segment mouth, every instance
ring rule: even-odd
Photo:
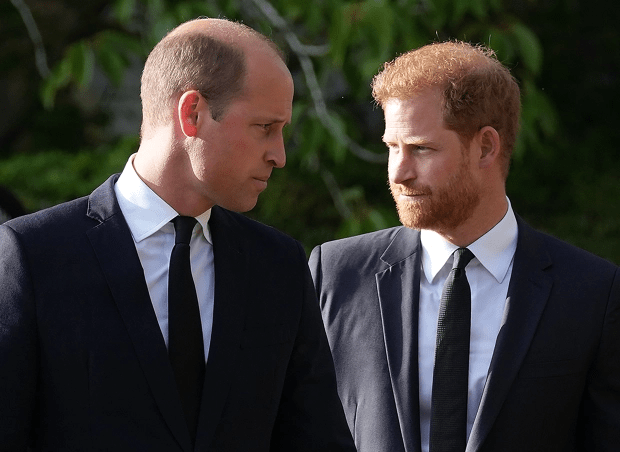
[[[430,196],[431,192],[430,187],[416,187],[401,185],[392,184],[391,189],[394,195],[409,198],[414,198],[426,196]]]
[[[429,196],[430,194],[426,192],[400,192],[399,194],[398,192],[398,197],[409,199],[417,199]]]
[[[265,177],[261,177],[263,176],[259,177],[253,177],[253,178],[256,182],[256,184],[261,191],[267,188],[269,176]]]
[[[420,205],[428,201],[430,194],[423,192],[402,192],[394,199],[398,202],[405,204],[416,205]]]

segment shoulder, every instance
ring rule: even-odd
[[[407,233],[407,229],[403,226],[399,226],[354,236],[331,241],[315,247],[320,250],[322,254],[341,253],[347,251],[362,252],[366,254],[378,252],[383,252],[395,238],[401,234]]]
[[[555,263],[560,263],[570,266],[575,266],[618,268],[614,264],[594,254],[569,243],[547,233],[535,229],[530,226],[522,219],[518,218],[518,225],[519,231],[518,236],[517,251],[522,253],[527,252],[530,256],[534,255],[538,255],[541,260],[550,259]]]
[[[28,237],[30,236],[43,238],[55,232],[67,232],[73,230],[77,225],[80,219],[87,219],[86,215],[88,202],[88,197],[84,197],[70,201],[48,208],[12,219],[2,225],[2,226],[10,229],[19,235]]]
[[[20,281],[12,285],[13,289],[19,286],[26,291],[27,284],[23,278],[35,268],[48,268],[52,267],[61,268],[57,263],[57,257],[65,258],[77,250],[83,250],[85,245],[84,220],[91,224],[85,214],[87,202],[83,199],[66,203],[13,219],[0,226],[0,266],[7,270],[0,275],[4,287],[11,285],[10,281]]]
[[[310,257],[310,266],[312,270],[319,267],[328,272],[335,270],[345,273],[349,268],[352,272],[373,271],[379,267],[389,265],[382,259],[388,250],[396,248],[399,250],[395,254],[405,257],[416,249],[420,232],[401,226],[391,228],[355,236],[327,242],[314,248]],[[394,257],[395,262],[401,258]],[[392,261],[391,257],[386,261]]]
[[[413,231],[402,226],[398,226],[391,228],[331,241],[318,246],[313,250],[312,254],[320,254],[323,259],[327,258],[331,259],[340,257],[347,260],[354,256],[381,256],[391,243],[402,235],[417,234],[417,231]]]
[[[517,249],[515,256],[515,265],[519,263],[538,264],[544,268],[549,268],[567,279],[573,278],[577,273],[581,276],[578,280],[583,281],[587,279],[596,280],[613,278],[619,270],[618,266],[607,260],[544,232],[538,231],[526,224],[523,220],[519,219],[519,231]]]
[[[113,174],[103,183],[88,195],[69,201],[26,215],[11,220],[5,224],[17,233],[27,234],[31,231],[42,235],[38,232],[44,228],[46,236],[57,231],[61,234],[72,234],[79,230],[97,225],[118,214],[122,215],[113,188],[120,174]]]
[[[34,248],[54,248],[58,249],[64,246],[73,244],[77,247],[84,243],[75,240],[79,238],[85,240],[87,231],[118,214],[122,215],[115,196],[113,186],[118,175],[112,175],[89,195],[69,201],[26,215],[20,216],[1,225],[8,235],[19,236],[25,244]]]

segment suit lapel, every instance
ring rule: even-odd
[[[468,443],[467,452],[473,452],[479,450],[492,426],[517,375],[534,335],[551,290],[552,280],[544,271],[551,265],[551,261],[538,237],[538,233],[524,223],[521,219],[517,217],[519,230],[517,248],[515,253],[512,274],[508,291],[504,316],[494,351],[480,405]]]
[[[421,447],[420,443],[418,383],[418,330],[420,263],[421,258],[419,232],[402,227],[381,258],[390,268],[376,274],[377,284],[388,364],[399,422],[405,450],[409,452],[420,451]]]
[[[200,418],[195,450],[206,450],[210,445],[221,417],[232,379],[241,344],[245,315],[245,304],[249,298],[246,292],[246,287],[243,282],[247,280],[246,274],[249,270],[247,256],[242,250],[246,249],[243,230],[228,212],[216,206],[212,210],[211,218],[209,224],[213,242],[214,252],[215,288],[212,338],[206,367]]]
[[[163,339],[148,292],[142,268],[128,227],[117,203],[113,187],[118,176],[113,176],[92,193],[89,199],[88,216],[99,221],[99,225],[86,232],[94,250],[115,302],[126,327],[146,378],[161,412],[173,434],[185,451],[191,450],[191,441],[184,420],[181,404],[175,389],[174,378]]]

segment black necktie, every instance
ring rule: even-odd
[[[169,355],[190,433],[195,438],[199,412],[204,375],[205,362],[202,330],[198,302],[194,283],[191,272],[190,257],[190,241],[193,228],[196,223],[196,218],[179,216],[172,220],[175,227],[175,243],[170,258],[168,296],[168,325]]]
[[[438,322],[432,392],[430,438],[430,452],[464,452],[466,447],[467,409],[471,306],[471,293],[465,270],[466,265],[475,257],[467,248],[459,248],[454,253],[454,262],[453,267],[445,283],[441,299]]]

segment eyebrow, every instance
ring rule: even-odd
[[[399,138],[398,136],[393,137],[389,135],[384,134],[382,137],[382,141],[387,144],[388,143],[393,143],[399,141],[407,145],[413,145],[418,146],[422,145],[429,146],[437,146],[432,140],[422,137],[407,136]]]
[[[292,117],[291,119],[273,116],[269,116],[265,115],[266,116],[258,116],[255,121],[261,123],[271,124],[278,123],[284,123],[284,125],[290,125],[291,123]]]

